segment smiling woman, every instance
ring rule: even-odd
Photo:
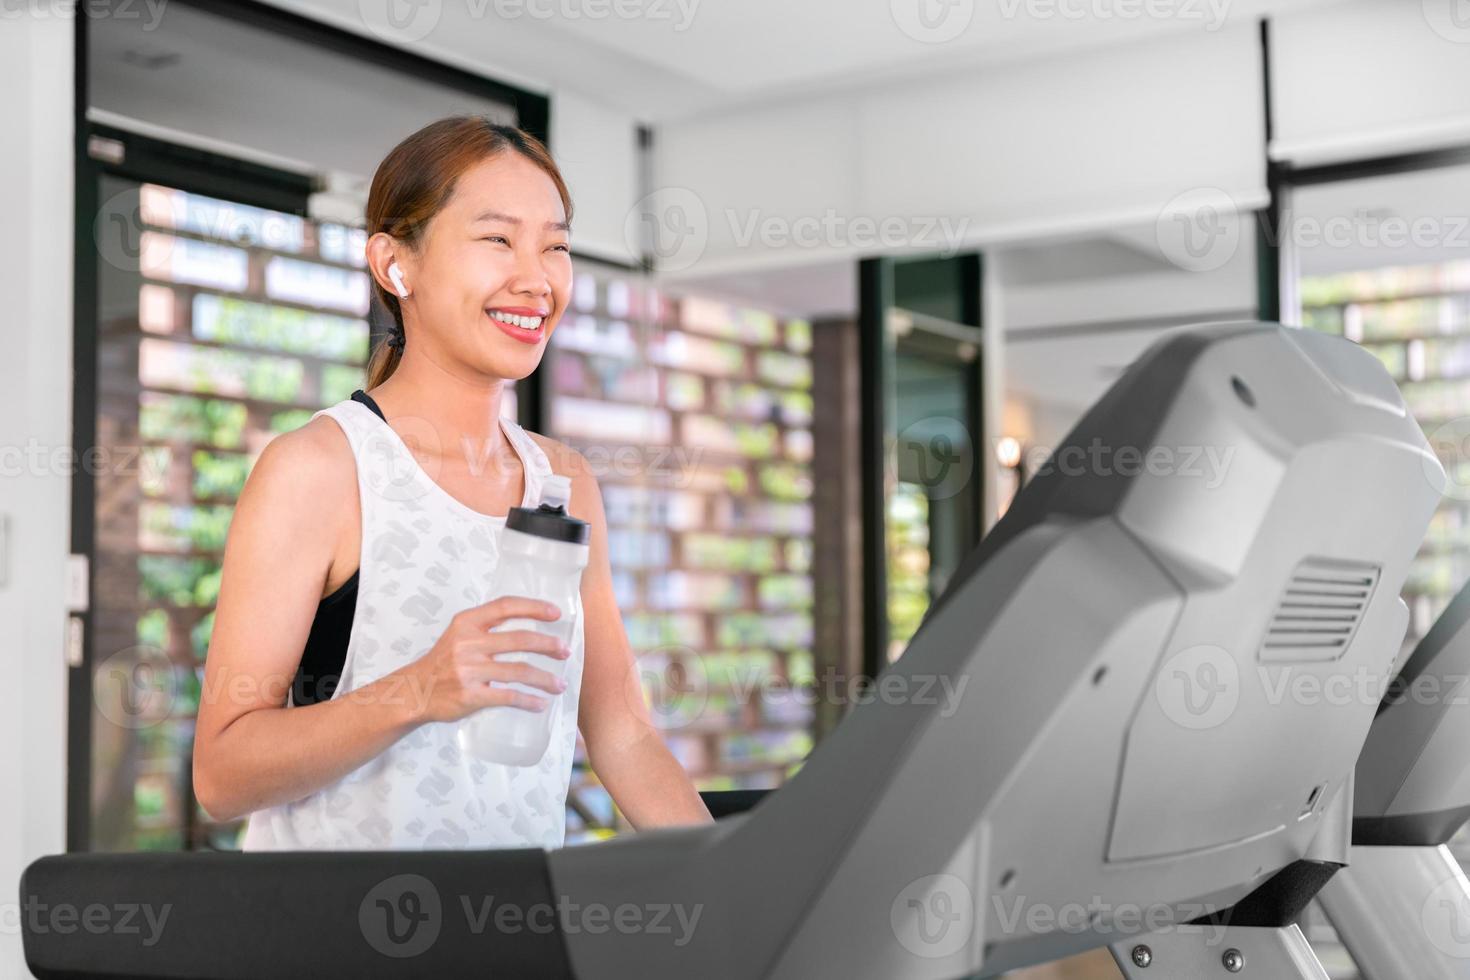
[[[408,342],[403,300],[420,288],[414,303],[414,342],[451,344],[459,354],[488,318],[507,337],[535,349],[502,354],[512,360],[493,364],[501,378],[523,378],[539,363],[542,343],[550,331],[551,304],[534,300],[504,301],[488,293],[503,289],[519,252],[539,255],[536,271],[543,275],[560,313],[572,280],[569,243],[572,200],[555,162],[540,141],[514,127],[494,124],[480,117],[466,116],[440,120],[403,141],[384,159],[373,182],[367,208],[369,262],[380,267],[394,289],[384,288],[381,277],[374,285],[379,298],[394,317],[396,333],[376,349],[368,368],[370,390],[392,375]],[[428,235],[431,218],[445,233]],[[438,327],[443,335],[427,336]]]
[[[522,428],[501,412],[505,387],[535,371],[571,296],[570,197],[555,164],[539,141],[521,131],[472,116],[433,123],[395,147],[377,170],[368,201],[366,257],[374,289],[394,317],[394,330],[372,354],[368,385],[268,444],[249,475],[230,525],[195,739],[194,782],[200,804],[217,820],[250,814],[244,849],[561,847],[565,840],[565,806],[579,728],[592,769],[634,828],[706,822],[711,816],[652,722],[615,598],[600,487],[579,453]],[[554,474],[571,483],[565,513],[589,526],[589,558],[574,599],[559,606],[513,594],[491,595],[510,509],[535,507]],[[460,723],[494,705],[547,714],[551,745],[537,764],[496,764],[460,751]],[[565,660],[557,674],[506,654],[523,653]]]

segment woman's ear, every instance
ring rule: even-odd
[[[408,250],[388,233],[378,232],[369,237],[365,249],[365,258],[370,273],[379,286],[393,296],[405,296],[411,284],[409,260],[399,257]],[[392,270],[395,265],[399,275],[395,277]],[[403,288],[399,288],[399,280],[404,280]]]

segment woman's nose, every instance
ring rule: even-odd
[[[533,256],[522,256],[518,258],[514,279],[511,285],[513,291],[541,297],[549,296],[551,291],[550,281],[539,255]]]

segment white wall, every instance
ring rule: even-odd
[[[1169,329],[1184,324],[1254,318],[1257,301],[1256,253],[1253,223],[1243,219],[1212,253],[1207,268],[1180,268],[1159,246],[1155,228],[1138,228],[1075,242],[1012,249],[1001,252],[1002,321],[1006,328],[1006,394],[1013,431],[1004,432],[1030,445],[1053,446],[1133,359]]]
[[[1252,24],[1212,33],[1188,34],[814,97],[794,97],[659,128],[654,150],[654,185],[669,193],[656,207],[697,211],[704,223],[673,257],[672,269],[693,276],[880,253],[935,252],[1151,222],[1180,194],[1213,188],[1243,210],[1265,203],[1264,114],[1259,40]],[[859,240],[865,228],[894,221],[896,244]],[[768,234],[745,235],[765,227],[792,232],[790,241]]]
[[[65,467],[29,466],[23,453],[28,444],[53,450],[71,446],[71,333],[73,26],[69,18],[55,15],[56,5],[43,4],[34,12],[10,7],[0,29],[0,131],[5,133],[6,150],[0,154],[0,210],[6,233],[0,236],[0,291],[5,296],[4,357],[0,357],[0,506],[11,528],[0,595],[0,783],[5,788],[0,806],[0,977],[24,976],[16,901],[20,874],[35,856],[64,850],[66,673],[63,657],[65,564],[69,543],[69,478]]]

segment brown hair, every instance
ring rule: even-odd
[[[382,231],[416,249],[429,221],[445,206],[459,176],[472,165],[507,151],[515,151],[541,168],[553,180],[563,203],[567,221],[571,221],[572,205],[567,187],[553,158],[540,140],[517,127],[497,124],[482,116],[465,115],[445,118],[424,127],[395,146],[381,162],[372,180],[365,215],[368,236]],[[393,373],[401,358],[401,348],[394,348],[385,337],[377,343],[369,359],[367,388],[377,387]],[[403,319],[397,296],[373,280],[373,291],[395,319],[397,334],[403,335]]]

